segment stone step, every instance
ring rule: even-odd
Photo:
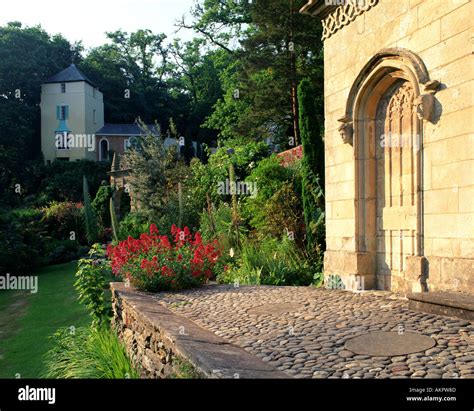
[[[465,293],[437,291],[435,292],[423,292],[411,293],[407,295],[409,302],[409,308],[413,310],[423,311],[428,313],[441,315],[460,318],[465,320],[474,321],[474,295]]]

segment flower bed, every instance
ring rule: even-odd
[[[221,251],[216,242],[204,243],[199,232],[192,235],[187,227],[179,228],[173,225],[170,238],[166,235],[160,235],[156,226],[152,224],[148,233],[142,233],[138,239],[130,237],[126,240],[119,242],[116,246],[108,245],[107,254],[110,259],[113,272],[116,275],[129,280],[131,284],[139,289],[151,291],[176,290],[195,287],[203,284],[214,277]]]

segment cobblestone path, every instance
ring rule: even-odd
[[[392,293],[378,291],[358,293],[302,287],[244,286],[211,285],[199,289],[173,293],[161,293],[153,297],[169,309],[188,318],[232,343],[241,347],[291,376],[298,378],[474,378],[474,324],[468,321],[408,310],[408,301]],[[396,356],[373,356],[357,354],[346,349],[344,344],[352,338],[376,331],[391,331],[398,334],[416,332],[433,338],[437,344],[432,348],[421,352]]]

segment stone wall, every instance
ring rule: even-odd
[[[324,42],[325,62],[325,111],[327,246],[325,273],[345,276],[358,273],[359,262],[356,240],[356,174],[354,147],[342,141],[339,128],[351,87],[365,64],[380,50],[388,48],[403,48],[416,54],[423,60],[431,79],[442,83],[436,94],[437,122],[424,121],[422,173],[423,185],[423,254],[426,258],[426,282],[429,290],[454,290],[474,293],[474,104],[473,100],[474,72],[472,29],[474,20],[472,2],[468,0],[378,0],[375,5],[330,35]],[[412,291],[410,281],[392,285],[394,291]],[[360,270],[374,269],[370,262]]]
[[[177,356],[173,349],[172,341],[168,339],[163,335],[162,330],[156,328],[144,315],[135,309],[128,300],[113,287],[112,291],[113,313],[114,311],[113,325],[116,329],[120,338],[125,344],[128,353],[134,363],[138,366],[142,378],[165,378],[176,375],[177,371],[175,367]]]
[[[124,283],[111,283],[113,313],[113,325],[117,330],[119,337],[125,344],[128,352],[133,361],[139,368],[143,378],[222,378],[226,379],[245,378],[288,378],[286,374],[276,369],[258,358],[209,331],[200,327],[192,321],[165,308],[159,301],[160,294],[143,293]]]

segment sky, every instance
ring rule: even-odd
[[[179,33],[175,34],[174,22],[184,14],[190,19],[190,10],[195,0],[35,0],[2,0],[0,11],[0,26],[10,21],[19,21],[28,26],[40,24],[50,34],[60,33],[72,43],[81,40],[86,49],[104,44],[107,40],[105,35],[105,31],[114,31],[120,29],[130,32],[140,29],[149,29],[156,33],[164,33],[172,39],[178,37],[184,40],[190,40],[194,35],[192,31],[182,29]]]

